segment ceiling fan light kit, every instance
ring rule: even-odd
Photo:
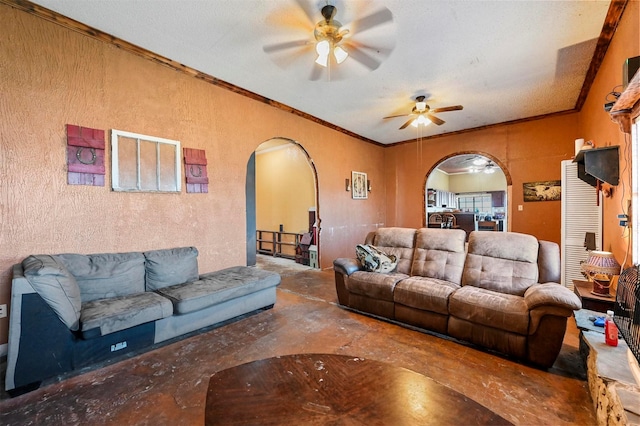
[[[313,33],[316,40],[316,53],[319,55],[315,62],[324,67],[328,67],[330,54],[332,53],[337,63],[340,64],[346,60],[348,56],[348,52],[339,45],[344,35],[348,34],[348,30],[339,31],[342,24],[338,21],[333,19],[336,13],[336,7],[329,5],[325,5],[321,10],[324,20],[317,23]]]
[[[428,119],[422,114],[415,119],[411,122],[411,125],[416,128],[417,128],[421,125],[426,126],[432,123],[429,119]]]
[[[340,64],[348,57],[348,53],[340,46],[335,46],[333,50],[334,56],[338,64]]]
[[[483,170],[485,174],[491,174],[495,173],[495,164],[491,163],[493,162],[488,162]]]
[[[332,53],[337,63],[340,64],[348,57],[348,53],[340,46],[334,46],[333,43],[326,39],[319,41],[316,45],[316,53],[318,54],[318,58],[316,59],[315,63],[324,67],[328,67],[329,57],[330,53]]]

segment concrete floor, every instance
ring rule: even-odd
[[[278,355],[302,353],[334,353],[373,359],[403,367],[425,375],[465,395],[517,425],[596,425],[595,416],[578,350],[578,333],[574,323],[570,321],[562,352],[552,369],[542,371],[440,336],[424,333],[349,311],[337,306],[332,271],[313,270],[291,263],[266,264],[262,258],[259,263],[262,267],[280,272],[283,277],[274,308],[122,361],[60,381],[55,380],[33,392],[11,399],[4,395],[0,403],[0,425],[94,425],[99,424],[140,425],[202,425],[208,380],[212,373],[243,363]]]

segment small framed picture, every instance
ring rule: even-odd
[[[561,180],[554,180],[552,181],[542,181],[523,183],[523,198],[525,202],[540,201],[556,201],[561,200]]]
[[[352,171],[352,199],[368,199],[367,180],[367,173]]]

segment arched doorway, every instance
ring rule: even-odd
[[[464,229],[468,235],[471,231],[481,229],[488,229],[500,231],[510,231],[510,215],[511,177],[508,171],[501,162],[490,154],[477,151],[478,152],[458,152],[445,157],[435,163],[425,176],[423,206],[423,219],[425,226],[429,226],[430,217],[432,222],[438,217],[438,213],[449,212],[454,213],[457,227]]]
[[[319,230],[317,174],[313,161],[305,150],[298,142],[285,138],[273,138],[260,144],[252,155],[247,165],[246,197],[247,201],[247,265],[255,265],[257,253],[294,261],[311,266],[319,266]]]

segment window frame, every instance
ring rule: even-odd
[[[113,191],[122,192],[168,193],[181,193],[181,170],[180,143],[179,141],[124,131],[113,129],[111,131],[111,152],[112,174],[111,178]],[[132,139],[136,140],[136,187],[124,187],[120,185],[119,143],[120,137]],[[156,144],[156,181],[158,189],[143,189],[141,186],[141,165],[140,146],[141,142],[150,142]],[[160,148],[161,144],[172,146],[174,154],[173,170],[175,175],[175,190],[160,190],[160,178],[162,165],[160,162]]]

